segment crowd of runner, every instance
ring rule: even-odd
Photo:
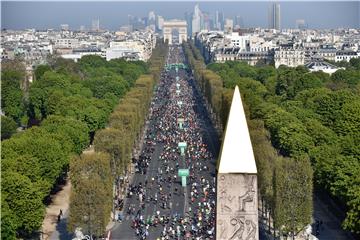
[[[134,159],[136,173],[145,175],[144,181],[136,182],[129,185],[127,192],[127,198],[131,200],[124,211],[125,215],[129,216],[132,222],[131,226],[137,239],[215,239],[215,182],[214,159],[203,138],[203,132],[201,126],[201,114],[197,111],[199,98],[194,92],[193,80],[191,74],[187,70],[174,68],[168,71],[164,71],[159,82],[151,105],[144,147],[138,159]],[[170,46],[167,63],[185,63],[184,55],[180,46]],[[181,186],[181,179],[178,175],[178,169],[189,169],[186,187]],[[186,142],[187,146],[183,156],[178,146],[179,142]],[[151,169],[151,161],[160,161],[156,169]],[[183,128],[179,128],[178,119],[184,118]],[[147,214],[148,210],[154,214]]]

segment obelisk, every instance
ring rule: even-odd
[[[217,195],[216,218],[216,240],[223,240],[244,239],[253,240],[259,240],[258,219],[258,213],[257,170],[245,114],[240,94],[238,87],[236,86],[233,96],[222,145],[217,168]]]

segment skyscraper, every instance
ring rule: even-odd
[[[219,12],[219,16],[220,30],[224,30],[225,17],[224,16],[223,12]]]
[[[215,14],[214,29],[216,30],[220,30],[221,29],[219,15],[219,11],[216,11]]]
[[[229,33],[228,34],[233,32],[233,19],[227,19],[229,18],[225,19],[224,30],[225,33]]]
[[[234,25],[236,25],[233,27],[238,28],[244,28],[244,25],[242,16],[237,15],[235,18],[235,23]]]
[[[306,23],[304,19],[297,19],[296,22],[296,28],[299,29],[305,29],[306,27]]]
[[[280,4],[278,3],[273,3],[269,9],[269,28],[272,29],[280,30],[281,29],[281,25],[280,8]]]
[[[162,31],[163,30],[164,18],[162,16],[158,15],[157,18],[157,27],[158,31]]]
[[[194,10],[194,12],[192,22],[192,34],[194,35],[199,32],[200,32],[201,28],[201,16],[202,14],[199,8],[199,6],[200,5],[196,4]]]
[[[154,11],[150,11],[148,15],[147,24],[147,26],[155,32],[156,28],[156,15]]]
[[[210,14],[206,12],[203,12],[202,14],[201,29],[202,30],[209,30],[209,31],[211,30],[210,21]]]
[[[155,20],[156,16],[154,11],[150,11],[148,14],[148,21],[150,24],[154,24],[155,22]]]
[[[185,18],[186,23],[187,21],[187,32],[188,36],[191,36],[192,32],[192,16],[193,14],[189,12],[185,12],[184,16]]]
[[[100,30],[100,26],[99,19],[96,19],[92,21],[92,31],[99,31]]]
[[[68,31],[69,29],[69,25],[67,24],[61,24],[60,27],[61,30],[64,31]]]

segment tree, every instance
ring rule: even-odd
[[[275,76],[276,74],[275,68],[271,66],[264,66],[257,68],[257,73],[255,77],[255,79],[259,81],[263,84],[271,77]]]
[[[360,70],[360,59],[358,58],[351,58],[349,64],[350,62],[350,64],[354,69],[359,70]]]
[[[52,69],[57,72],[62,74],[69,75],[67,76],[74,74],[74,75],[78,75],[80,74],[80,70],[79,63],[75,63],[73,60],[69,59],[65,59],[61,57],[55,56],[53,57],[48,59],[49,64]]]
[[[112,207],[112,181],[110,165],[110,158],[108,154],[103,153],[83,154],[79,157],[72,159],[70,166],[71,173],[70,177],[73,184],[73,190],[70,197],[70,211],[68,229],[72,232],[79,226],[86,230],[91,235],[99,236],[103,234],[109,221],[109,217]]]
[[[333,89],[339,89],[349,87],[354,87],[360,82],[359,77],[360,79],[360,71],[356,70],[349,69],[345,70],[344,69],[340,69],[331,75],[331,78],[333,85],[329,86]]]
[[[350,201],[347,202],[347,206],[349,210],[347,212],[346,217],[343,223],[343,227],[359,235],[360,231],[360,213],[359,209],[360,203],[360,181],[359,177],[360,175],[356,175],[355,178],[356,178],[355,183],[355,185],[350,185],[349,187],[348,196],[350,200]]]
[[[1,115],[1,140],[3,140],[9,138],[16,132],[17,126],[16,122],[12,119],[8,117]]]
[[[6,201],[5,203],[4,197],[6,196],[2,195],[1,204],[1,214],[0,218],[1,224],[1,233],[2,239],[15,240],[16,240],[16,231],[17,227],[15,224],[14,214],[12,212],[9,208],[9,207]]]
[[[1,72],[1,104],[2,110],[6,116],[10,117],[18,123],[20,123],[21,118],[24,114],[25,110],[25,107],[23,99],[24,96],[21,87],[25,78],[25,70],[19,70],[3,68]]]
[[[89,129],[86,124],[78,120],[61,116],[55,116],[51,115],[45,119],[41,124],[42,128],[50,133],[54,133],[61,134],[70,138],[73,146],[72,151],[79,154],[89,145]]]
[[[40,128],[36,127],[32,127],[32,128],[17,136],[13,136],[12,138],[2,142],[2,159],[11,158],[17,155],[28,155],[37,158],[39,161],[41,177],[49,182],[51,187],[53,185],[58,177],[63,172],[64,168],[68,163],[69,152],[70,148],[68,140],[64,139],[59,135],[51,134]]]
[[[38,65],[35,70],[35,79],[37,80],[41,79],[41,78],[44,74],[45,72],[50,71],[51,71],[51,67],[48,65]]]
[[[360,97],[358,97],[358,99],[354,101],[350,102],[346,102],[341,108],[338,113],[336,119],[334,119],[334,131],[335,131],[340,135],[347,135],[349,134],[355,136],[355,135],[359,135],[360,137]]]
[[[263,121],[259,120],[249,120],[249,127],[252,145],[253,146],[254,154],[258,171],[259,189],[263,208],[263,212],[265,212],[264,207],[266,207],[266,212],[271,208],[273,208],[274,196],[273,179],[274,171],[274,167],[276,162],[277,154],[276,150],[272,146],[270,140],[269,132],[265,129]]]
[[[2,174],[2,196],[13,214],[13,218],[8,219],[16,226],[18,232],[22,235],[27,236],[31,234],[38,229],[39,229],[42,223],[44,211],[44,207],[42,201],[42,194],[34,184],[26,177],[16,172],[9,171]]]
[[[113,93],[115,96],[120,97],[124,94],[128,86],[121,76],[115,76],[103,77],[102,75],[102,77],[90,79],[83,84],[90,89],[93,93],[94,97],[101,99],[103,99],[106,93]]]
[[[312,171],[310,163],[306,155],[295,159],[278,158],[275,168],[274,182],[275,196],[275,201],[274,218],[275,226],[283,232],[291,232],[294,237],[297,233],[310,223],[312,215]]]
[[[126,166],[129,161],[130,157],[127,153],[125,149],[128,148],[127,143],[127,139],[125,132],[117,129],[109,128],[108,129],[104,129],[97,131],[94,140],[95,151],[100,152],[107,152],[110,156],[110,165],[112,173],[115,176],[122,175],[127,166]]]
[[[314,147],[314,143],[312,137],[308,135],[305,127],[301,124],[293,122],[280,127],[277,133],[279,145],[282,154],[286,156],[295,156],[307,153],[310,149]]]

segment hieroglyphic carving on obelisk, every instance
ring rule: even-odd
[[[236,240],[240,239],[247,240],[259,240],[258,219],[257,173],[257,170],[244,111],[238,87],[236,87],[234,93],[227,124],[224,138],[218,164],[217,183],[216,230],[216,240]]]

